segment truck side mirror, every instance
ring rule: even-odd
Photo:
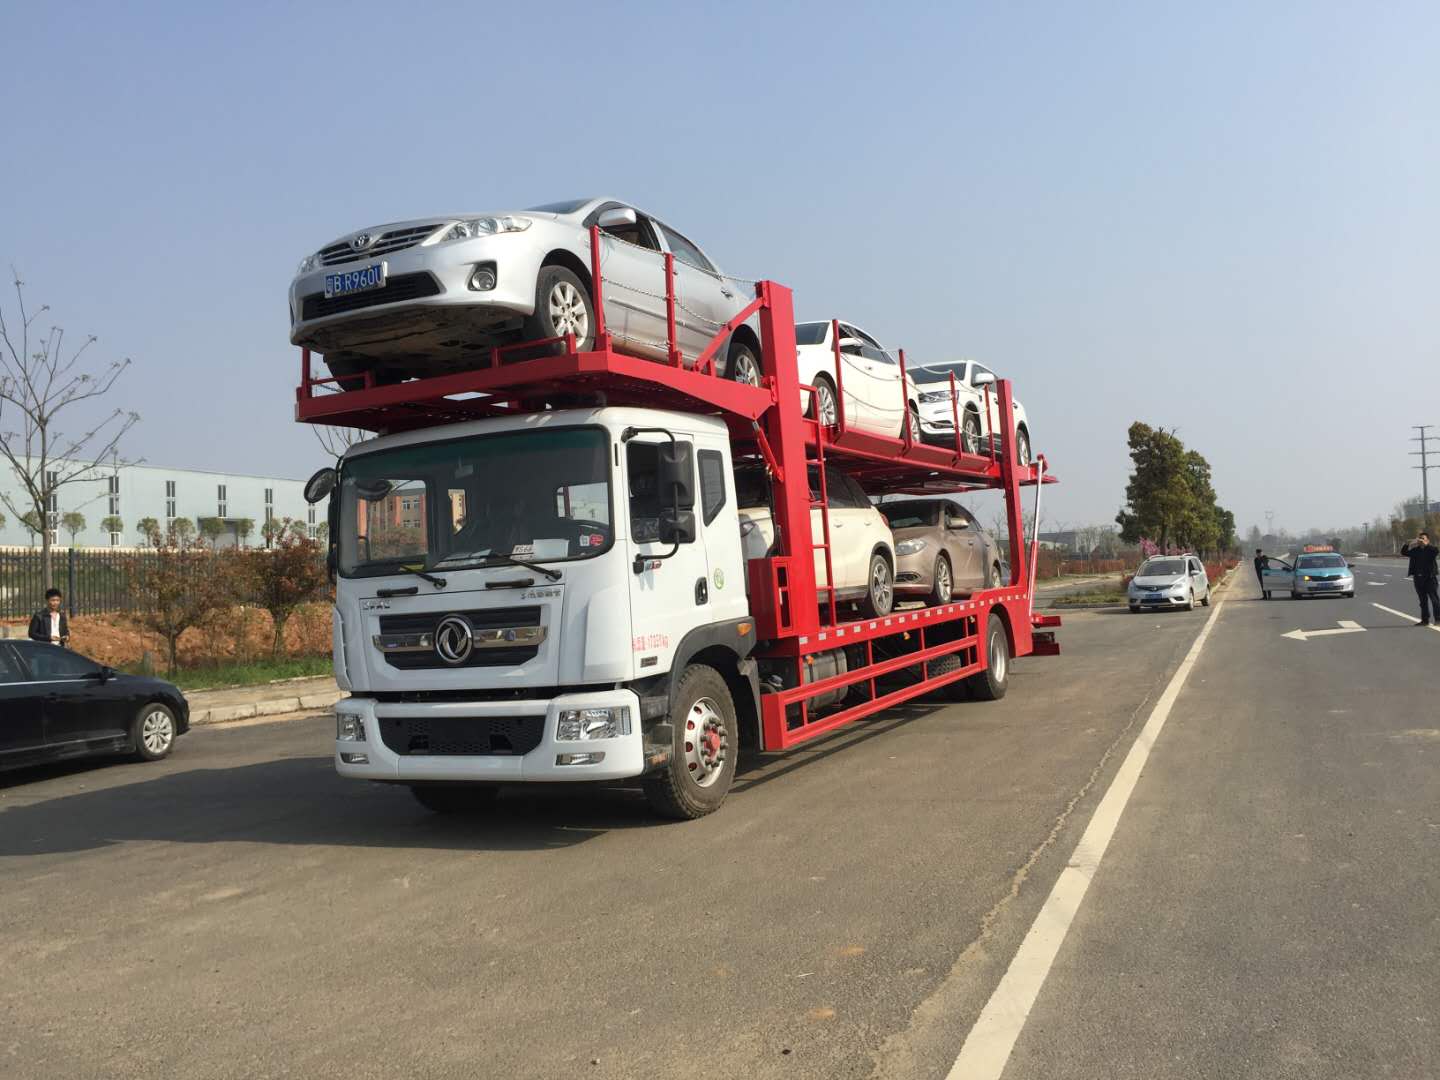
[[[695,504],[693,451],[690,443],[677,441],[658,446],[658,480],[662,504],[678,510],[692,510]]]
[[[336,470],[332,467],[325,467],[314,473],[304,486],[303,495],[307,503],[313,505],[318,503],[327,497],[335,487],[337,477]]]
[[[694,512],[688,510],[677,512],[668,509],[662,510],[658,523],[658,542],[676,545],[696,542],[697,534],[696,518]]]

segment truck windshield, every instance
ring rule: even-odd
[[[339,569],[342,576],[356,577],[395,573],[399,567],[439,570],[481,565],[497,556],[541,562],[591,558],[607,551],[613,539],[608,435],[599,427],[571,427],[537,431],[507,432],[402,447],[358,455],[346,461],[342,470]]]

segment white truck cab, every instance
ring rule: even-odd
[[[330,488],[330,555],[336,576],[334,647],[337,680],[352,695],[337,705],[336,767],[343,776],[409,784],[424,804],[445,809],[492,792],[499,782],[608,780],[652,774],[646,790],[685,817],[704,811],[707,786],[722,800],[733,773],[739,722],[753,722],[758,694],[744,564],[727,427],[715,417],[645,408],[591,407],[471,421],[380,437],[350,447],[334,473],[316,474],[312,498]]]

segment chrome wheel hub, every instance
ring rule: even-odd
[[[1003,683],[1005,679],[1008,665],[1008,649],[1003,634],[997,634],[991,640],[989,663],[995,682]]]
[[[708,698],[700,698],[692,706],[686,717],[683,744],[685,768],[693,782],[700,787],[708,787],[719,781],[729,751],[728,736],[720,711],[714,701]]]
[[[748,352],[739,352],[734,359],[735,369],[733,374],[735,382],[752,386],[759,386],[761,378],[758,364],[752,355]]]
[[[890,608],[892,598],[893,588],[888,564],[882,559],[877,559],[872,570],[871,594],[877,610],[885,611]]]
[[[952,589],[951,576],[947,562],[941,561],[937,569],[936,580],[936,592],[942,602],[948,602],[951,597]]]
[[[817,385],[815,393],[817,415],[822,424],[832,426],[838,423],[838,410],[834,393],[827,384],[822,382]]]
[[[167,712],[158,709],[148,712],[143,718],[141,728],[141,739],[149,753],[158,754],[165,752],[173,741],[174,733],[173,721]]]
[[[577,339],[584,339],[588,330],[588,316],[583,298],[577,289],[568,281],[559,281],[552,288],[549,299],[549,310],[551,321],[558,335],[574,334]]]

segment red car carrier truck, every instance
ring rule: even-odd
[[[812,419],[798,375],[791,293],[772,281],[755,285],[755,299],[693,359],[671,346],[669,364],[623,354],[605,330],[606,301],[597,233],[586,289],[597,325],[593,349],[578,352],[574,337],[482,350],[470,370],[385,385],[371,378],[321,379],[303,350],[297,420],[372,432],[306,485],[311,502],[329,499],[328,557],[336,582],[333,643],[336,680],[350,695],[337,704],[336,768],[346,777],[408,785],[423,805],[440,812],[477,809],[504,784],[639,779],[658,813],[688,819],[716,810],[732,785],[740,750],[783,751],[902,701],[931,693],[993,700],[1005,694],[1012,657],[1058,652],[1053,630],[1060,620],[1032,612],[1034,540],[1023,537],[1022,488],[1048,483],[1043,455],[1023,466],[1017,459],[1010,383],[995,385],[1005,429],[985,455],[953,448],[921,444],[909,428],[888,437],[848,426],[842,409],[833,426]],[[859,613],[831,586],[843,548],[829,508],[836,469],[871,495],[1002,491],[1009,533],[1008,580],[946,604],[892,609],[894,565],[889,542],[857,549],[869,565]],[[746,558],[735,478],[736,466],[766,475],[773,543],[758,557]],[[717,377],[714,357],[746,321],[758,322],[761,376],[757,386]],[[667,261],[666,305],[673,313],[673,272]],[[846,535],[843,558],[856,558],[856,540]]]

